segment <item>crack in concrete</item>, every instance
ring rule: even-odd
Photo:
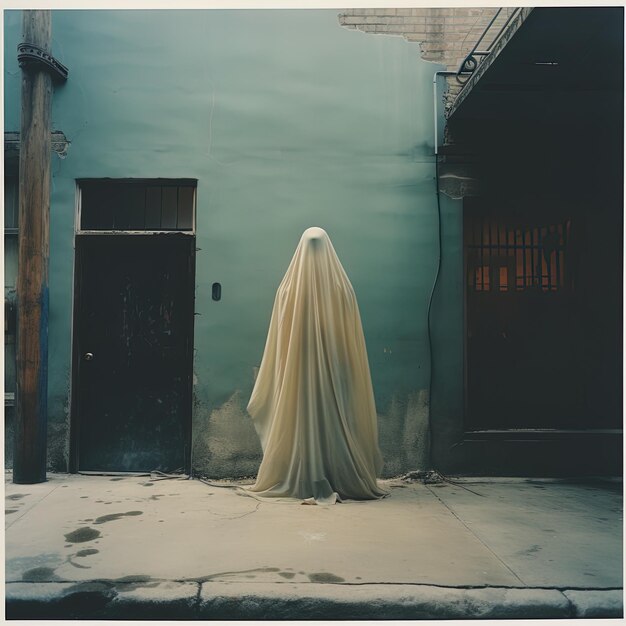
[[[234,520],[242,518],[257,512],[262,502],[257,502],[257,503],[254,509],[240,515],[234,516],[226,516],[216,512],[211,511],[207,511],[208,513],[217,517],[221,520]]]
[[[229,520],[239,519],[255,513],[257,512],[262,502],[257,502],[256,506],[255,506],[254,510],[248,512],[241,515],[232,517],[224,518],[225,519],[231,519]]]
[[[576,617],[576,609],[574,604],[570,598],[564,593],[564,590],[557,590],[566,601],[568,609],[568,617],[572,618]]]
[[[192,603],[192,607],[195,609],[200,608],[201,602],[202,582],[196,582],[198,588],[194,599]]]
[[[496,590],[555,591],[562,593],[569,591],[587,591],[591,592],[604,591],[622,591],[623,587],[579,587],[575,586],[555,587],[548,586],[480,585],[446,585],[434,583],[393,582],[383,581],[355,582],[347,582],[317,583],[310,581],[277,580],[274,584],[301,585],[307,585],[328,584],[347,587],[386,586],[421,587],[432,587],[446,589],[471,590],[475,589]],[[216,576],[224,576],[239,573],[261,571],[265,568],[250,569],[239,572],[224,572],[203,577],[175,579],[168,579],[150,578],[152,583],[167,583],[196,584],[200,586],[207,582],[230,585],[234,584],[257,585],[265,585],[268,581],[216,581],[212,579]],[[26,582],[30,584],[70,584],[97,583],[119,585],[132,585],[139,584],[118,579],[96,578],[98,579],[74,580],[65,579],[55,580],[44,580],[32,582],[21,580],[14,580],[6,581],[6,584],[22,584]],[[268,568],[273,570],[281,568]]]
[[[45,495],[36,502],[29,508],[25,507],[23,511],[22,515],[13,519],[10,524],[5,527],[5,532],[13,525],[23,517],[28,512],[32,510],[37,506],[57,489],[62,485],[57,485],[52,489]]]
[[[455,511],[426,484],[425,483],[425,488],[459,521],[495,558],[523,585],[528,588],[526,584],[516,572],[497,554],[457,515]]]

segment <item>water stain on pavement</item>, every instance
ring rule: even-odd
[[[109,480],[114,481],[120,481],[124,479],[123,477],[114,477],[116,478],[112,478]]]
[[[101,516],[95,519],[94,524],[101,524],[117,520],[125,516],[135,516],[142,515],[144,511],[130,511],[123,513],[118,513]]]
[[[110,582],[116,585],[120,585],[122,590],[135,590],[141,588],[153,588],[159,586],[159,581],[147,575],[131,575],[115,579],[110,579]]]
[[[90,541],[97,538],[101,536],[101,533],[97,530],[93,529],[89,527],[83,527],[71,532],[64,535],[67,541],[71,543],[78,543]]]
[[[32,556],[15,557],[6,560],[5,569],[7,580],[15,581],[17,576],[21,578],[22,573],[44,567],[53,571],[63,564],[64,560],[60,553],[44,553]]]
[[[145,575],[130,575],[122,577],[115,579],[111,579],[111,582],[118,583],[138,583],[149,582],[155,580],[151,576]]]
[[[95,549],[84,549],[78,551],[75,556],[78,557],[84,557],[99,553],[99,550]]]
[[[155,484],[151,482],[147,482],[145,483],[140,483],[141,486],[145,486],[145,487],[149,486],[153,486]]]
[[[235,571],[229,571],[221,572],[200,577],[189,578],[187,580],[195,582],[206,582],[224,577],[236,575],[242,575],[254,573],[272,573],[280,572],[280,568],[274,567],[263,567],[254,569]]]
[[[317,573],[313,573],[308,575],[311,582],[320,583],[338,583],[345,582],[344,578],[337,576],[331,573],[321,572]]]
[[[73,585],[66,590],[66,595],[77,593],[94,592],[103,592],[111,590],[112,585],[108,582],[96,581],[85,581]]]
[[[31,494],[23,494],[17,493],[19,494],[14,494],[6,496],[6,499],[9,500],[16,501],[14,500],[19,500]]]
[[[292,579],[295,577],[295,573],[291,572],[279,572],[279,576],[280,576],[287,579]]]
[[[30,582],[37,582],[56,581],[61,580],[55,573],[54,569],[47,567],[35,567],[37,568],[30,569],[26,571],[22,574],[22,580]]]
[[[98,581],[87,581],[75,584],[66,590],[66,595],[81,594],[85,594],[85,599],[89,599],[87,596],[102,594],[101,600],[108,601],[117,595],[116,586],[120,585],[117,589],[127,591],[137,589],[143,587],[155,587],[159,585],[159,581],[149,576],[139,575],[135,575],[116,579],[106,579]]]
[[[123,590],[135,590],[141,588],[151,588],[158,587],[160,583],[158,582],[150,582],[128,583],[123,583]]]
[[[18,509],[6,509],[5,512],[5,514],[10,514],[14,513],[18,511]]]

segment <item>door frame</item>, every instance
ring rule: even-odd
[[[193,228],[189,231],[88,231],[80,229],[80,180],[76,180],[76,193],[72,305],[70,383],[69,397],[70,403],[69,418],[70,437],[68,470],[71,474],[80,472],[79,465],[80,417],[79,396],[79,370],[80,348],[78,339],[79,329],[79,317],[83,279],[82,275],[84,254],[89,241],[96,237],[118,238],[157,237],[162,241],[187,239],[189,248],[187,268],[189,281],[188,320],[190,330],[189,334],[186,359],[188,365],[187,370],[186,393],[183,406],[184,450],[184,472],[191,476],[192,466],[193,372],[194,351],[196,250],[195,214],[197,186],[194,191]],[[102,472],[106,474],[133,474],[137,472]],[[146,179],[133,179],[143,183]],[[156,179],[156,182],[164,179]]]

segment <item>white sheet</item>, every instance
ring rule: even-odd
[[[360,316],[354,291],[326,232],[314,226],[304,232],[276,295],[264,355],[248,407],[261,442],[264,454],[256,482],[250,490],[262,496],[312,498],[318,503],[332,503],[341,498],[370,499],[382,497],[387,493],[377,485],[376,476],[382,468],[382,458],[378,446],[376,410]]]

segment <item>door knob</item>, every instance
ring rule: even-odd
[[[88,352],[84,354],[84,360],[89,361],[93,360],[94,356],[93,353],[89,352]]]

